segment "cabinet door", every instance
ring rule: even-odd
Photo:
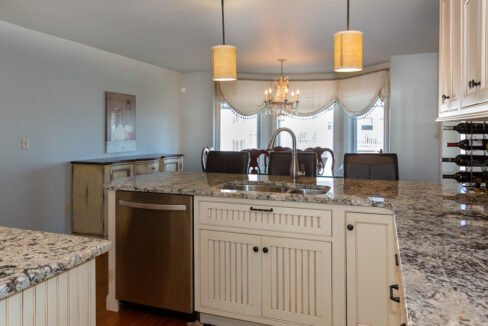
[[[462,2],[455,0],[441,0],[440,5],[440,15],[439,74],[439,103],[440,113],[460,109],[461,87],[461,65],[462,67],[461,54],[462,49],[461,42],[461,22]]]
[[[393,326],[400,325],[400,304],[390,299],[390,285],[398,284],[396,279],[395,268],[395,246],[392,216],[388,215],[365,214],[361,213],[347,213],[346,217],[347,229],[346,239],[347,263],[347,325],[352,326],[358,325]],[[399,296],[398,291],[394,289],[394,295]]]
[[[201,230],[200,235],[200,255],[199,259],[200,269],[200,295],[200,303],[201,307],[251,316],[261,316],[261,254],[259,250],[261,243],[261,236]]]
[[[463,63],[464,73],[463,84],[464,94],[462,106],[465,107],[477,104],[481,102],[480,94],[482,77],[482,60],[484,42],[483,37],[485,33],[483,30],[483,16],[484,0],[464,0],[463,7],[463,34],[464,38],[463,57]]]
[[[310,241],[271,237],[263,237],[262,241],[263,287],[263,316],[300,324],[323,326],[332,325],[332,246],[330,242]]]
[[[133,170],[133,165],[128,163],[123,163],[125,164],[115,164],[111,166],[110,171],[109,180],[111,181],[123,178],[126,178],[134,175]]]
[[[182,171],[183,169],[183,157],[175,157],[171,158],[164,158],[162,159],[161,168],[160,167],[161,172],[173,172]]]
[[[151,160],[147,161],[137,161],[135,164],[135,175],[146,174],[157,172],[159,171],[159,160]]]

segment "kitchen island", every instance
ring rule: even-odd
[[[109,229],[115,226],[115,190],[191,195],[195,196],[228,199],[297,203],[309,205],[323,205],[324,209],[330,206],[339,205],[353,208],[380,209],[391,211],[394,219],[401,274],[401,287],[405,301],[408,325],[480,325],[488,323],[488,238],[488,201],[486,195],[474,195],[470,196],[459,194],[459,186],[453,182],[447,182],[440,185],[406,182],[330,179],[326,178],[300,178],[299,183],[310,186],[330,186],[328,194],[306,196],[287,193],[274,193],[231,191],[222,191],[222,184],[259,183],[287,184],[290,178],[276,177],[194,173],[178,173],[163,173],[118,180],[108,186],[112,212],[109,216]],[[107,302],[108,308],[116,302],[113,284]],[[115,262],[111,259],[109,263],[113,270]]]
[[[95,325],[95,258],[109,250],[111,242],[104,240],[100,240],[81,237],[4,227],[0,227],[0,325]]]

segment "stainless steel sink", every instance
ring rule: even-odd
[[[282,193],[286,193],[289,189],[289,188],[281,186],[267,185],[259,185],[252,184],[248,185],[233,185],[223,188],[223,189],[243,191],[250,191],[265,192]]]
[[[308,195],[320,195],[325,194],[327,193],[329,189],[310,189],[298,188],[294,188],[296,189],[291,189],[287,192],[291,194]]]
[[[251,191],[260,192],[279,193],[288,194],[293,194],[306,196],[309,195],[322,195],[327,193],[331,189],[326,186],[322,186],[315,188],[295,188],[284,186],[265,184],[226,184],[221,187],[221,191],[242,191],[247,192]]]

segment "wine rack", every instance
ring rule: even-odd
[[[457,147],[464,152],[453,158],[443,158],[442,162],[448,164],[456,164],[460,167],[460,171],[454,174],[450,175],[443,174],[443,178],[457,180],[464,187],[471,189],[483,190],[487,189],[488,181],[488,122],[483,121],[481,122],[462,122],[455,126],[446,126],[442,128],[445,130],[452,130],[466,137],[457,143],[448,143],[447,147]]]

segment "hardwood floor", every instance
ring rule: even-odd
[[[96,258],[96,274],[97,282],[96,286],[97,326],[134,326],[138,325],[151,326],[186,326],[189,320],[183,320],[173,316],[170,316],[165,312],[158,310],[144,307],[128,305],[124,305],[118,313],[105,310],[105,300],[108,293],[108,254],[104,254]]]

